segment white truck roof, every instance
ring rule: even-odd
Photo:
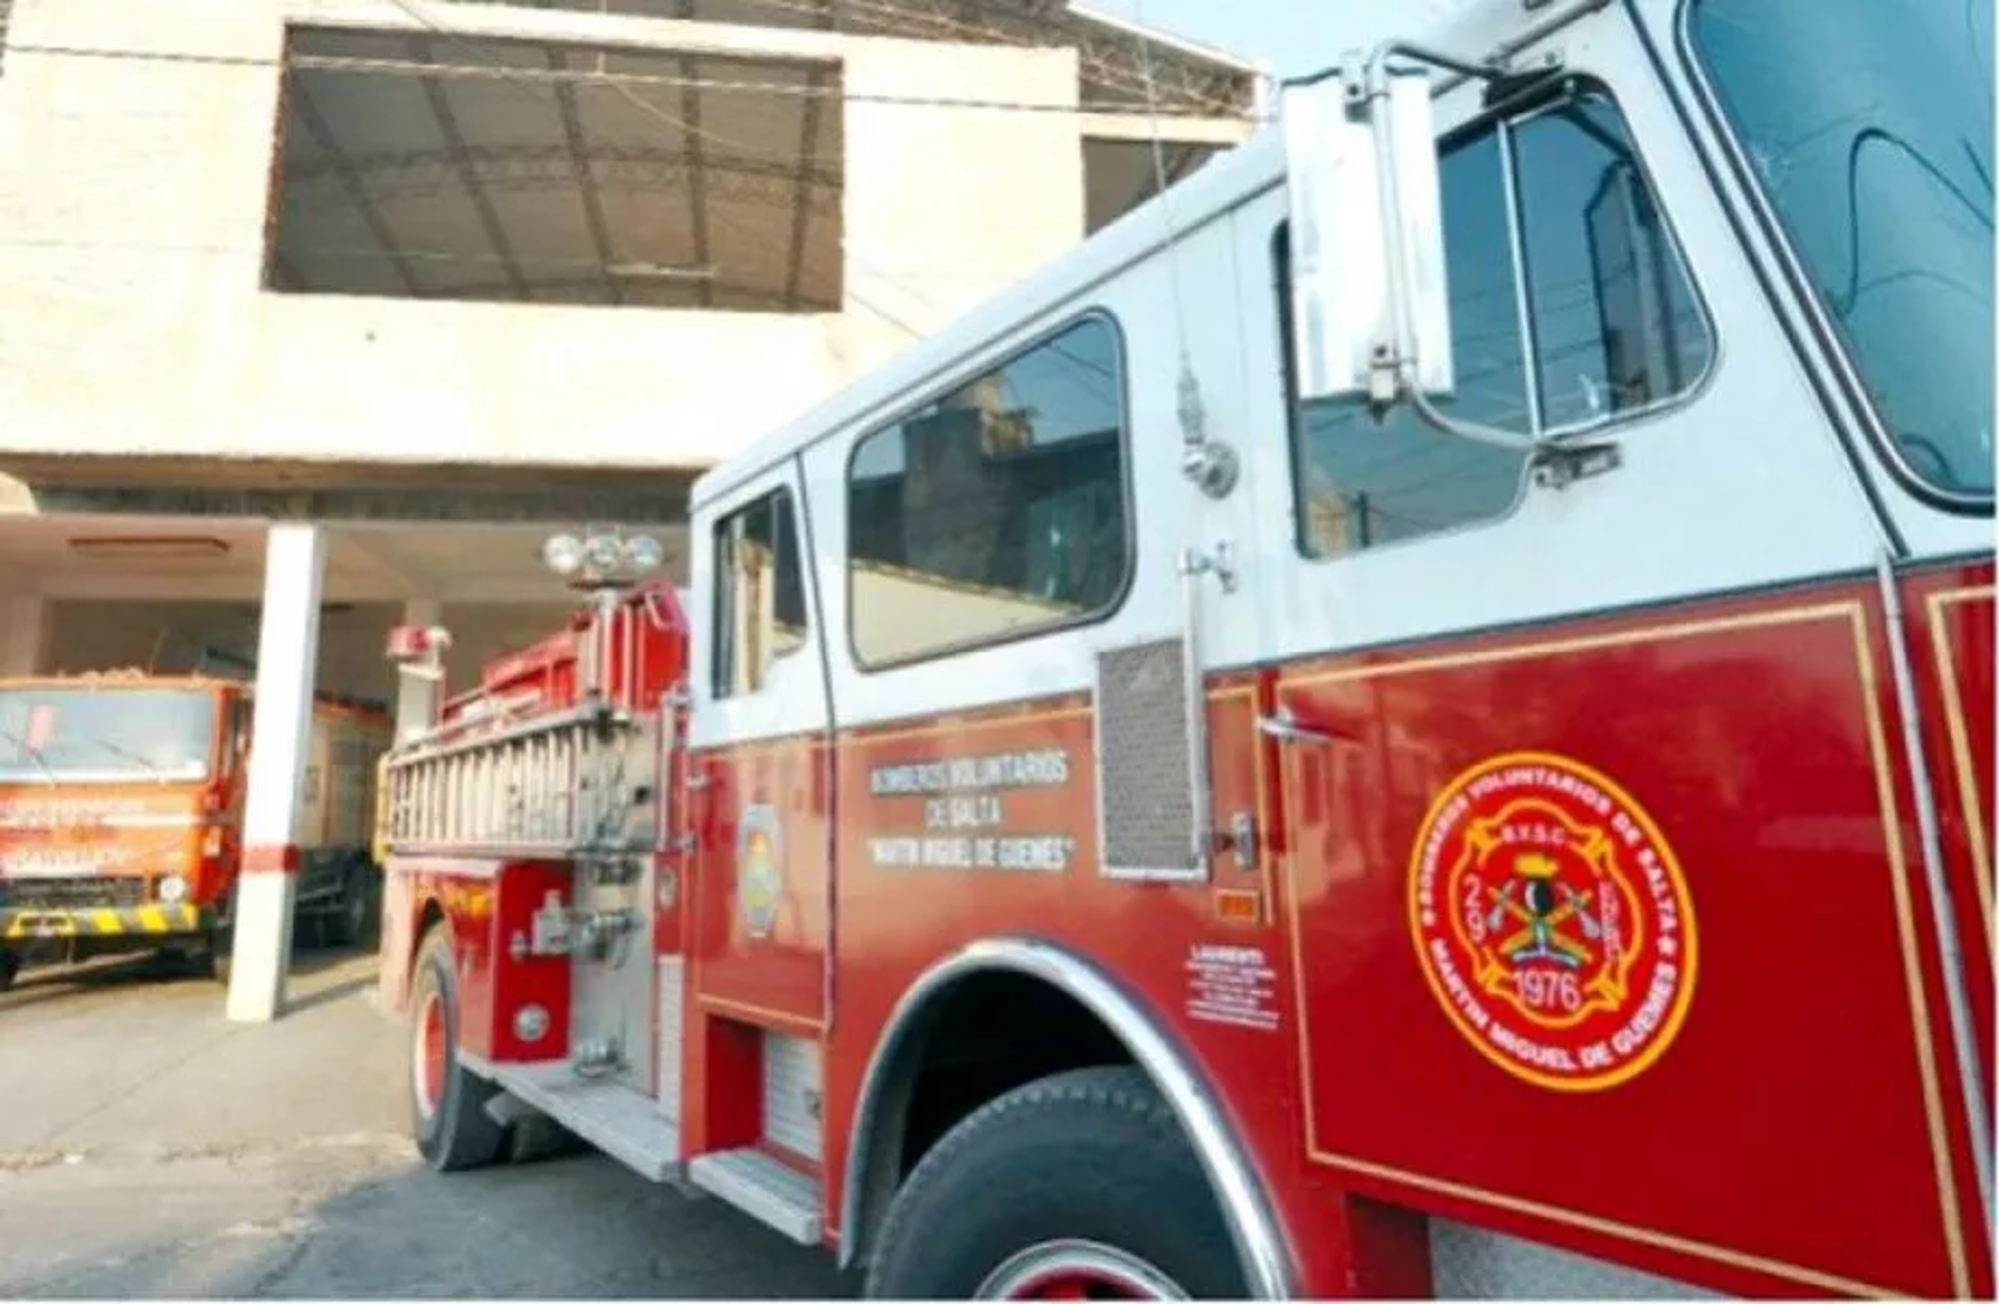
[[[1174,236],[1198,227],[1283,182],[1284,162],[1280,132],[1267,123],[1244,142],[1010,287],[993,296],[695,479],[690,495],[691,512],[771,466],[854,426],[872,426],[920,399],[924,391],[967,360],[1089,291],[1093,286],[1165,247]],[[1485,58],[1501,40],[1527,26],[1582,12],[1575,5],[1539,3],[1530,13],[1523,0],[1427,0],[1414,19],[1379,6],[1354,38],[1329,43],[1324,63],[1332,67],[1348,49],[1369,46],[1391,34],[1414,35],[1464,57]],[[1439,28],[1437,18],[1448,10],[1449,21]]]

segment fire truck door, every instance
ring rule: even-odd
[[[714,636],[696,647],[688,766],[695,783],[690,812],[697,848],[689,913],[692,1008],[787,1032],[816,1033],[823,1017],[828,976],[828,906],[831,889],[829,717],[821,618],[806,583],[800,519],[804,497],[795,463],[786,463],[731,494],[710,530],[697,530],[693,552],[695,610],[714,613]]]
[[[1561,38],[1575,77],[1489,112],[1471,81],[1439,97],[1440,187],[1456,389],[1438,413],[1536,441],[1469,437],[1400,404],[1378,422],[1350,398],[1296,396],[1288,316],[1290,230],[1284,203],[1239,213],[1238,263],[1275,267],[1265,311],[1244,317],[1245,351],[1285,382],[1255,393],[1247,493],[1264,496],[1240,582],[1256,603],[1255,645],[1228,654],[1271,679],[1258,727],[1279,755],[1266,778],[1288,838],[1276,870],[1308,1162],[1329,1180],[1385,1181],[1420,1209],[1446,1189],[1474,1226],[1531,1207],[1555,1223],[1602,1228],[1597,1257],[1629,1260],[1645,1238],[1698,1247],[1674,1275],[1712,1286],[1715,1260],[1752,1257],[1796,1283],[1822,1272],[1893,1294],[1971,1291],[1957,1197],[1973,1188],[1933,1154],[1955,1086],[1932,1050],[1948,1036],[1918,968],[1920,928],[1895,789],[1874,565],[1882,532],[1623,9],[1608,6],[1570,25]],[[1438,1294],[1461,1293],[1460,1265],[1438,1249]],[[1583,1163],[1550,1161],[1550,1136],[1578,1139]]]

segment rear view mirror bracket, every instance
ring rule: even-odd
[[[1421,143],[1399,140],[1397,128],[1423,122],[1429,115],[1396,114],[1391,78],[1406,78],[1420,87],[1428,108],[1428,74],[1404,69],[1390,71],[1390,60],[1398,56],[1487,82],[1489,88],[1512,81],[1514,76],[1504,65],[1470,62],[1444,52],[1408,42],[1390,41],[1377,45],[1360,70],[1349,64],[1345,72],[1348,103],[1364,105],[1378,159],[1385,161],[1378,175],[1393,335],[1390,348],[1377,347],[1367,402],[1378,421],[1395,402],[1406,399],[1424,421],[1443,431],[1472,441],[1512,448],[1531,448],[1536,442],[1532,436],[1453,418],[1437,409],[1424,383],[1421,332],[1412,317],[1422,286],[1415,285],[1404,243],[1410,223],[1402,187],[1415,180],[1429,189],[1416,202],[1441,209],[1441,200],[1436,190],[1434,134]],[[1434,222],[1425,223],[1438,249],[1430,257],[1440,282],[1433,294],[1442,299],[1443,231],[1440,213]],[[1397,165],[1403,149],[1427,149],[1430,166],[1419,170]],[[1448,339],[1447,318],[1441,329],[1427,332]]]
[[[1472,61],[1406,41],[1386,41],[1365,55],[1351,54],[1336,69],[1290,83],[1283,118],[1292,213],[1294,339],[1300,398],[1359,397],[1378,423],[1395,404],[1406,401],[1427,425],[1471,441],[1531,453],[1537,481],[1557,487],[1616,466],[1617,457],[1600,440],[1578,445],[1462,420],[1440,411],[1433,397],[1454,391],[1438,168],[1429,73],[1411,62],[1451,73],[1442,90],[1469,78],[1486,82],[1486,100],[1511,100],[1549,86],[1564,74],[1560,58],[1546,55],[1527,66]],[[1338,97],[1334,102],[1325,83],[1337,77]]]

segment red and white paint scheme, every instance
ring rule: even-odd
[[[1884,7],[1867,0],[1479,0],[1444,30],[1286,89],[1281,123],[696,484],[688,603],[658,585],[625,590],[502,666],[391,757],[384,994],[410,1018],[415,1129],[440,1170],[496,1160],[558,1123],[652,1178],[705,1190],[860,1269],[875,1296],[1991,1295],[1993,593],[1989,2]]]

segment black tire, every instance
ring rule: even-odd
[[[198,977],[228,985],[230,972],[231,952],[233,940],[228,932],[222,929],[213,929],[209,933],[206,940],[190,961],[190,969]]]
[[[382,933],[381,927],[383,906],[383,873],[370,861],[364,860],[357,865],[354,872],[359,884],[360,907],[359,926],[355,935],[355,944],[372,954],[379,951]]]
[[[370,937],[374,921],[373,908],[376,898],[372,888],[372,877],[366,865],[356,863],[348,870],[338,899],[330,910],[320,917],[319,938],[322,945],[330,947],[350,947],[358,945]]]
[[[10,948],[0,947],[0,993],[8,990],[16,980],[21,967],[20,956]]]
[[[458,1023],[455,976],[447,927],[437,926],[428,933],[419,953],[411,996],[406,1079],[410,1095],[411,1130],[418,1150],[432,1169],[439,1172],[461,1171],[491,1164],[499,1157],[507,1139],[504,1128],[484,1108],[498,1089],[457,1063]],[[441,1046],[431,1046],[431,1039],[441,1034]]]
[[[1141,1070],[1127,1067],[1079,1069],[1042,1078],[990,1101],[955,1126],[923,1158],[896,1195],[880,1232],[865,1289],[872,1298],[965,1299],[1008,1289],[1000,1270],[1014,1272],[1013,1293],[1029,1289],[1020,1273],[1058,1272],[1081,1255],[1090,1278],[1117,1277],[1132,1294],[1239,1299],[1249,1294],[1232,1239],[1196,1156],[1168,1106]]]
[[[229,980],[233,950],[233,927],[238,898],[238,882],[233,880],[219,907],[218,916],[206,931],[201,948],[193,959],[191,967],[197,975],[227,985]]]

